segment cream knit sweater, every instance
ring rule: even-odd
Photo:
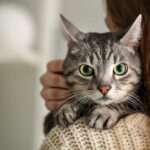
[[[88,127],[86,124],[86,122],[85,118],[82,118],[76,121],[74,124],[67,128],[64,128],[57,126],[53,129],[51,131],[43,142],[42,146],[41,146],[40,150],[150,150],[150,118],[147,116],[141,113],[137,113],[129,116],[125,118],[120,120],[119,123],[112,128],[108,130],[99,131]]]

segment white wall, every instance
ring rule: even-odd
[[[103,32],[108,31],[104,21],[105,15],[105,5],[103,0],[62,0],[62,4],[60,12],[61,13],[73,23],[78,28],[82,31],[85,32]],[[66,42],[61,34],[61,28],[60,31],[58,34],[58,36],[60,44],[59,43],[56,49],[59,53],[59,56],[57,53],[55,57],[58,58],[64,58],[66,54],[67,49],[66,46]]]
[[[33,123],[34,119],[35,97],[35,90],[31,90],[37,88],[35,87],[36,79],[35,80],[36,73],[36,69],[24,64],[21,64],[9,63],[7,64],[0,64],[0,149],[3,150],[32,150],[33,144],[33,136],[34,138],[33,131],[34,128]]]
[[[9,62],[0,63],[0,150],[37,150],[42,141],[43,137],[42,130],[43,119],[46,112],[44,102],[40,96],[41,84],[40,86],[39,79],[40,75],[46,71],[46,62],[53,59],[60,58],[64,58],[67,52],[66,43],[62,35],[59,14],[61,13],[74,23],[79,29],[85,32],[93,31],[100,32],[108,31],[104,23],[105,12],[103,7],[102,0],[35,0],[0,0],[0,2],[15,2],[20,4],[30,11],[36,24],[36,31],[35,47],[34,51],[36,52],[35,54],[33,63],[28,62],[24,61],[20,62]]]

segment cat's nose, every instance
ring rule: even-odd
[[[111,86],[107,85],[102,85],[104,86],[99,86],[99,89],[103,95],[106,95],[111,88]]]

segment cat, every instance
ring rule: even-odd
[[[107,33],[84,33],[77,29],[71,22],[61,15],[61,19],[64,26],[66,35],[68,42],[68,51],[63,67],[63,73],[66,83],[69,88],[70,95],[66,103],[61,106],[56,110],[49,113],[45,120],[44,127],[44,131],[46,135],[55,125],[60,125],[66,127],[74,123],[79,117],[83,116],[87,116],[87,122],[89,126],[101,130],[108,129],[115,125],[118,121],[122,117],[135,112],[140,111],[143,109],[140,98],[138,92],[140,88],[142,75],[141,64],[141,60],[139,52],[139,45],[142,33],[141,24],[142,20],[142,16],[140,14],[130,28],[125,34]]]

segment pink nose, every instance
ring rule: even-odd
[[[100,90],[102,94],[106,95],[111,88],[111,86],[103,85],[105,86],[99,86],[99,90]]]

